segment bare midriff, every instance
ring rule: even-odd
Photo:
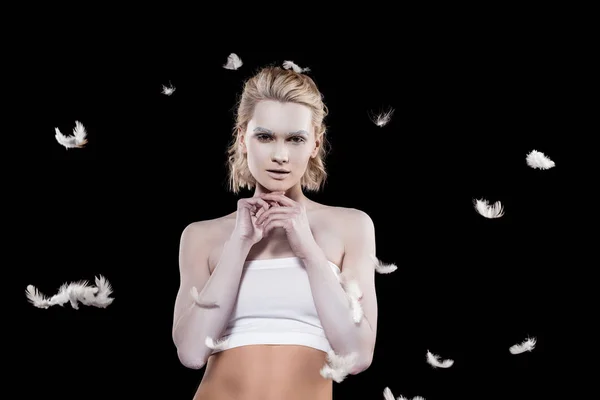
[[[310,347],[294,345],[249,345],[229,349],[215,354],[210,357],[205,368],[204,375],[193,400],[332,400],[332,381],[321,376],[320,371],[326,362],[326,353]]]

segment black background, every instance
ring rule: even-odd
[[[331,112],[326,121],[332,150],[326,160],[329,177],[323,193],[306,193],[310,198],[326,204],[364,210],[375,223],[378,258],[399,265],[396,273],[375,276],[380,316],[374,362],[368,370],[334,385],[334,399],[378,399],[387,385],[396,396],[424,396],[427,400],[475,398],[543,398],[565,379],[553,361],[564,349],[560,319],[565,313],[556,296],[565,283],[557,267],[565,251],[566,193],[566,149],[559,137],[569,131],[572,88],[564,76],[565,49],[539,41],[536,46],[470,43],[409,48],[405,45],[394,62],[375,48],[357,47],[351,52],[254,51],[224,46],[218,50],[186,51],[169,42],[134,49],[94,48],[83,53],[61,54],[63,62],[38,75],[44,109],[37,120],[42,129],[35,134],[42,149],[36,162],[19,169],[19,205],[28,211],[20,213],[19,249],[25,261],[20,278],[19,326],[24,328],[19,354],[27,375],[36,377],[24,388],[31,397],[61,394],[61,399],[109,397],[191,399],[204,371],[188,370],[179,363],[171,335],[173,306],[179,283],[178,250],[181,231],[193,221],[219,217],[234,211],[238,197],[226,191],[225,149],[231,139],[235,104],[244,80],[265,65],[290,60],[309,68]],[[62,284],[103,274],[114,287],[114,303],[107,308],[56,306],[46,310],[31,307],[23,293],[29,283],[51,297]],[[69,135],[78,119],[87,129],[89,142],[84,149],[65,149],[54,140],[54,127]],[[478,215],[472,205],[476,197],[503,203],[506,216],[491,220]],[[549,170],[533,170],[525,164],[526,154],[535,149],[546,153],[557,165]],[[432,369],[425,360],[427,350],[456,362],[450,369]],[[368,114],[393,106],[392,122],[382,128],[375,126]],[[529,337],[538,338],[535,350],[512,356],[507,349]],[[245,63],[237,72],[222,68],[231,52],[237,53]],[[177,87],[172,97],[161,93],[163,84]]]

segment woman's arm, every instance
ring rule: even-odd
[[[181,236],[179,261],[180,269],[180,286],[175,303],[174,320],[172,333],[178,356],[182,364],[189,368],[199,369],[204,366],[213,350],[204,345],[206,337],[210,337],[217,341],[226,326],[234,307],[243,270],[244,263],[252,245],[233,234],[224,245],[221,257],[211,276],[209,271],[208,258],[210,248],[208,230],[205,222],[197,222],[187,226]],[[201,304],[213,304],[213,307],[200,307],[191,296],[191,289],[194,285],[199,293],[198,298]]]
[[[337,277],[332,271],[324,252],[317,245],[304,261],[309,279],[316,308],[326,335],[335,353],[341,355],[356,353],[358,357],[354,369],[349,373],[355,375],[367,369],[372,361],[376,339],[377,316],[378,312],[375,288],[375,263],[373,257],[375,253],[375,236],[373,223],[370,217],[364,212],[355,209],[343,210],[348,214],[344,217],[345,245],[345,252],[342,269],[342,274],[346,280],[355,280],[362,292],[360,303],[364,313],[360,323],[356,324],[353,319],[352,309],[347,296]]]

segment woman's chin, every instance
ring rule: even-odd
[[[282,184],[277,184],[269,183],[265,185],[261,185],[269,192],[287,191],[290,189],[290,185],[286,183],[286,184],[280,183]]]

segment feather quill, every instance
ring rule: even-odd
[[[327,354],[327,359],[326,364],[320,371],[321,376],[327,379],[331,379],[340,384],[345,379],[356,363],[357,359],[357,353],[351,353],[344,356],[338,355],[331,349]]]
[[[440,361],[440,357],[434,354],[433,354],[427,350],[427,362],[435,368],[439,367],[442,368],[448,368],[452,366],[454,362],[454,361],[450,359],[445,360],[442,362]]]
[[[228,57],[226,64],[223,65],[223,68],[231,70],[236,70],[240,68],[243,64],[242,60],[241,59],[237,54],[233,53],[231,53]]]
[[[393,114],[395,110],[391,107],[390,107],[385,111],[381,112],[371,117],[372,122],[376,125],[380,127],[383,127],[387,125],[390,121]]]
[[[297,73],[309,72],[310,70],[310,68],[302,68],[292,61],[284,61],[283,64],[283,68],[288,69],[292,69]]]
[[[32,285],[28,285],[26,289],[26,296],[29,302],[36,307],[45,309],[55,305],[62,306],[69,301],[73,309],[79,310],[78,302],[88,306],[92,306],[100,308],[105,308],[112,303],[114,299],[109,297],[112,292],[112,288],[109,282],[101,275],[95,279],[96,286],[90,286],[87,281],[80,281],[61,285],[57,294],[49,298],[45,296]]]
[[[528,166],[535,169],[539,169],[544,170],[549,169],[555,166],[555,163],[548,157],[544,153],[534,150],[532,150],[526,157],[526,161]]]
[[[88,142],[86,138],[87,133],[84,127],[80,121],[75,121],[76,125],[73,131],[73,136],[66,136],[61,133],[58,127],[55,127],[55,137],[58,143],[65,147],[68,151],[69,148],[81,148],[85,146]]]
[[[510,347],[509,349],[510,353],[515,355],[523,353],[527,351],[531,351],[535,348],[536,340],[535,338],[529,338],[520,344],[516,344]]]
[[[501,217],[504,215],[504,211],[503,206],[500,201],[496,201],[493,205],[489,205],[489,201],[482,199],[480,200],[475,198],[474,202],[474,206],[477,212],[481,215],[487,218],[492,219]]]

